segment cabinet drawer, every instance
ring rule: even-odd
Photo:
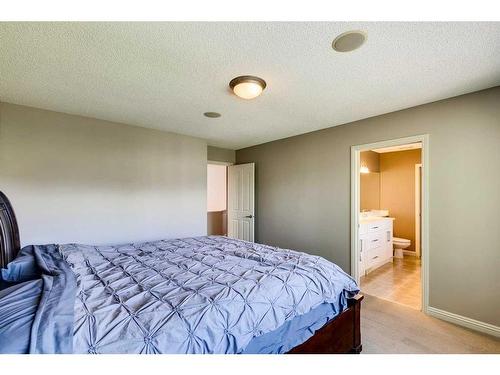
[[[368,270],[370,271],[386,263],[392,259],[392,245],[386,243],[380,246],[369,249],[363,252],[362,258],[364,265],[364,270]]]
[[[372,233],[365,236],[363,240],[364,249],[371,249],[379,247],[383,245],[387,242],[387,239],[388,235],[386,231],[381,231],[373,233]]]
[[[368,234],[380,231],[384,231],[387,230],[392,229],[392,220],[390,219],[387,220],[385,219],[381,220],[379,220],[368,222],[360,223],[359,229],[359,233],[360,235],[364,234]]]
[[[365,252],[365,257],[364,257],[366,268],[370,268],[374,265],[378,263],[384,258],[384,253],[383,248],[382,246],[370,249]]]
[[[369,224],[368,227],[368,233],[371,233],[379,231],[383,231],[390,228],[392,223],[390,220],[382,220]]]

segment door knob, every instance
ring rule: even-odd
[[[244,216],[244,218],[252,218],[255,216],[251,215],[246,215],[248,216]]]

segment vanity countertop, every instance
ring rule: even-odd
[[[395,218],[393,217],[375,217],[371,216],[373,217],[368,217],[362,218],[362,216],[359,220],[359,224],[368,223],[379,221],[386,220],[395,220]]]

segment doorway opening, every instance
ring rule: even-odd
[[[255,214],[255,199],[254,195],[255,187],[255,165],[252,163],[233,165],[229,163],[213,162],[208,161],[207,170],[207,235],[220,235],[251,242],[254,242]]]
[[[351,255],[351,273],[359,284],[362,292],[380,298],[426,312],[428,304],[428,209],[426,203],[428,199],[428,136],[424,135],[355,146],[351,147],[352,191],[351,231],[352,238]]]
[[[207,235],[216,235],[227,236],[227,171],[228,165],[223,163],[208,162],[207,169]]]

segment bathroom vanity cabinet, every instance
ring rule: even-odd
[[[364,275],[389,262],[392,262],[393,256],[393,218],[381,217],[369,217],[371,218],[361,219],[359,227],[360,253],[360,275]]]

